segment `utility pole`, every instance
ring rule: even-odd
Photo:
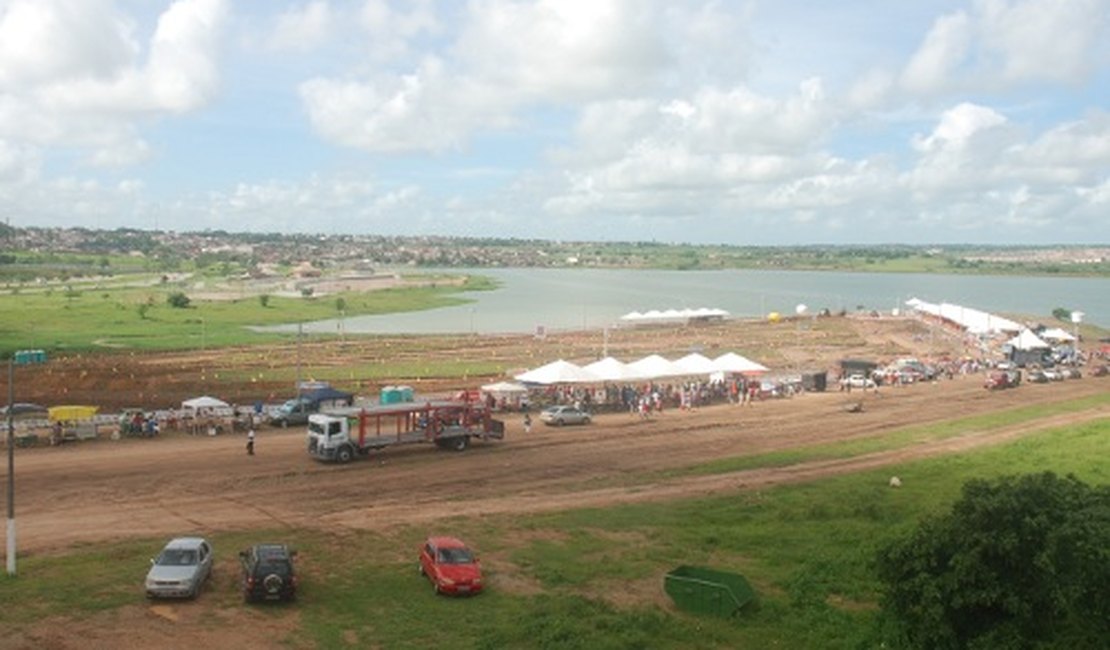
[[[41,350],[23,350],[15,352],[9,360],[7,420],[8,475],[7,488],[7,525],[6,558],[7,572],[9,576],[16,576],[16,527],[14,493],[15,486],[14,479],[14,415],[15,411],[14,394],[14,368],[15,364],[24,365],[44,363],[46,359],[45,352]]]
[[[296,383],[295,388],[298,399],[301,395],[302,375],[301,346],[301,340],[303,332],[303,323],[298,322],[296,349]]]

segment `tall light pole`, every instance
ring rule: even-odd
[[[16,576],[16,527],[14,505],[14,373],[15,359],[14,354],[9,361],[8,386],[7,424],[8,427],[7,438],[8,463],[7,502],[6,556],[7,560],[7,572],[9,576]]]
[[[8,429],[7,438],[8,460],[7,503],[7,527],[6,560],[7,572],[9,576],[16,576],[16,525],[14,503],[14,415],[15,411],[14,394],[14,367],[17,363],[21,365],[45,362],[45,352],[41,350],[24,350],[15,352],[9,360],[7,422]]]

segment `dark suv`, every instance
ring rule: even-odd
[[[296,552],[284,544],[268,543],[257,544],[239,553],[242,568],[242,589],[245,602],[251,602],[259,600],[294,600],[296,596],[297,581],[293,563]]]

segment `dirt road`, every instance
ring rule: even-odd
[[[79,543],[173,534],[266,528],[379,529],[400,524],[429,523],[458,514],[520,513],[658,499],[672,499],[846,472],[994,443],[1042,428],[1110,416],[1105,407],[990,433],[969,431],[954,438],[856,458],[709,476],[662,478],[660,473],[717,459],[880,435],[898,428],[1034,404],[1046,404],[1110,390],[1107,379],[1088,378],[1002,391],[984,391],[980,375],[883,390],[880,395],[865,394],[863,413],[847,413],[842,407],[848,398],[842,393],[817,393],[741,406],[720,405],[692,412],[670,411],[647,421],[625,414],[602,415],[590,426],[561,428],[535,427],[525,436],[518,415],[509,416],[506,441],[475,445],[460,454],[422,445],[393,449],[345,466],[322,464],[307,457],[302,431],[265,429],[259,432],[255,456],[246,456],[244,436],[178,436],[152,440],[107,441],[56,448],[19,449],[17,453],[17,515],[22,553],[57,553]]]

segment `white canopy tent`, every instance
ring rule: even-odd
[[[520,384],[512,382],[502,381],[481,386],[481,391],[496,394],[518,394],[527,393],[527,388]]]
[[[1076,340],[1074,336],[1063,329],[1057,328],[1051,328],[1045,330],[1040,333],[1040,338],[1045,341],[1064,342],[1073,342]]]
[[[229,404],[216,398],[208,396],[200,396],[182,402],[182,408],[188,410],[215,409],[230,408]]]
[[[1007,344],[1019,350],[1025,350],[1046,349],[1052,347],[1044,341],[1029,329],[1025,329],[1017,336],[1009,340]]]
[[[956,324],[973,334],[1016,333],[1023,329],[1022,325],[1012,320],[976,309],[948,303],[933,304],[914,298],[906,301],[906,305],[919,312],[929,314]]]
[[[652,379],[681,376],[688,373],[681,367],[659,355],[653,354],[633,362],[627,364],[628,368],[633,372],[633,377],[643,379]]]
[[[588,383],[601,381],[596,375],[572,363],[561,359],[515,376],[516,381],[527,383],[546,385],[565,383]]]
[[[733,352],[729,352],[720,356],[712,361],[717,371],[728,373],[734,373],[748,375],[756,375],[768,372],[768,368],[745,357]]]
[[[690,375],[709,375],[719,370],[712,360],[698,353],[692,353],[674,361],[674,364],[683,369]]]
[[[730,313],[722,309],[701,307],[696,309],[681,309],[651,310],[642,313],[635,311],[626,314],[620,317],[621,321],[632,324],[660,322],[718,319],[723,319]]]
[[[633,373],[626,364],[612,357],[606,357],[585,366],[585,370],[594,374],[601,380],[606,381],[618,381],[638,378]]]

